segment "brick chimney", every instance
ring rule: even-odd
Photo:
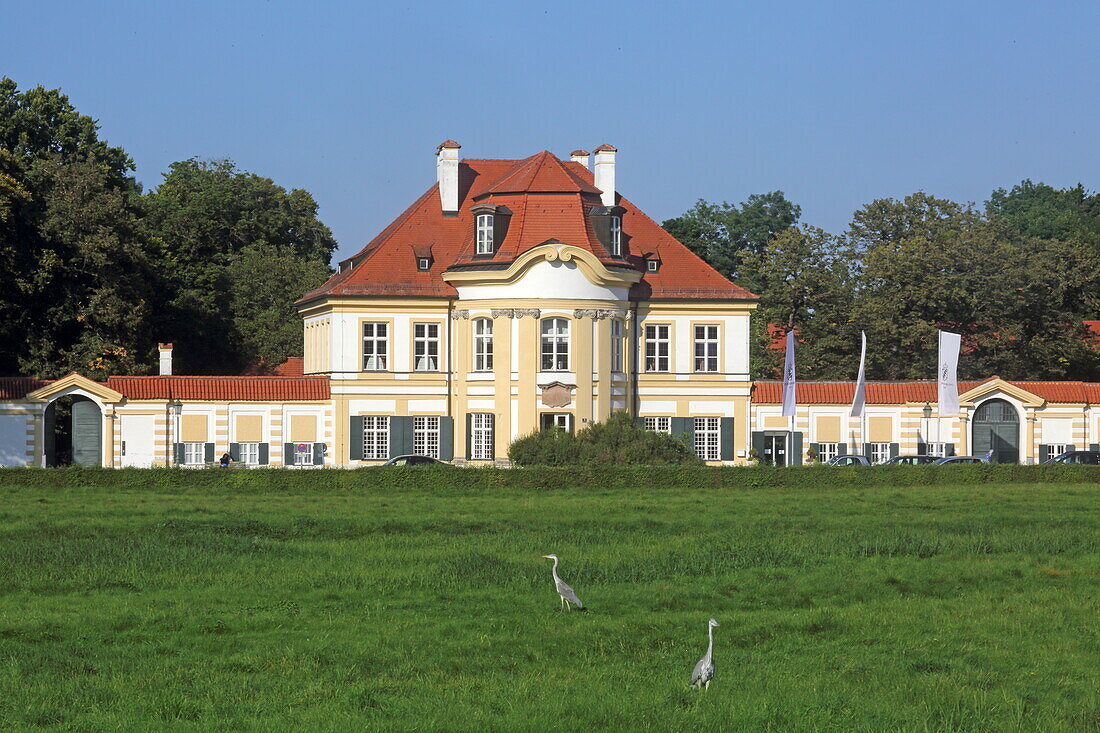
[[[452,140],[446,140],[437,147],[437,178],[443,216],[457,216],[459,196],[458,185],[458,152],[462,145]]]
[[[159,374],[162,376],[168,376],[172,375],[172,357],[173,343],[158,343],[159,359]]]
[[[595,149],[594,172],[594,184],[602,193],[602,202],[605,207],[615,206],[616,200],[615,183],[616,185],[615,162],[617,148],[604,143]]]
[[[589,152],[585,150],[574,150],[570,155],[571,161],[578,163],[588,170],[589,167]]]

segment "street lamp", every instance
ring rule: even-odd
[[[175,461],[175,457],[173,449],[173,433],[177,441],[180,432],[179,423],[179,417],[182,413],[182,402],[178,399],[168,401],[167,406],[170,413],[173,417],[173,429],[169,430],[168,445],[166,446],[169,458],[165,465],[172,465]]]
[[[929,402],[927,400],[922,410],[924,421],[924,441],[926,446],[930,443],[929,438],[929,423],[932,413],[932,409]]]

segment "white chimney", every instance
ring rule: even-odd
[[[457,215],[459,195],[458,186],[458,152],[462,145],[452,140],[446,140],[437,147],[437,177],[443,215]]]
[[[589,152],[584,150],[575,150],[570,155],[570,161],[578,163],[586,169],[589,169]]]
[[[617,148],[604,143],[595,149],[594,172],[594,184],[602,193],[602,202],[604,206],[614,206],[616,198],[615,191],[615,159]]]
[[[168,376],[172,375],[172,357],[173,343],[158,343],[159,359],[159,374],[162,376]]]

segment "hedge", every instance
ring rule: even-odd
[[[908,487],[995,484],[1100,484],[1100,468],[1069,465],[1034,466],[982,464],[950,466],[837,467],[582,467],[568,468],[546,467],[506,469],[492,468],[375,468],[294,470],[277,468],[245,470],[158,468],[149,469],[27,468],[0,468],[0,489],[28,488],[109,489],[163,493],[365,493],[373,491],[412,489],[462,493],[500,488],[526,490],[585,489],[619,491],[691,490],[701,488],[746,489],[770,487],[817,489],[856,487]]]

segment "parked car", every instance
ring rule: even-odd
[[[892,458],[881,465],[928,465],[936,463],[940,458],[928,455],[905,455]]]
[[[1075,451],[1067,452],[1049,459],[1043,462],[1045,464],[1059,464],[1063,463],[1072,464],[1100,465],[1100,451]]]
[[[934,465],[944,465],[965,464],[984,463],[988,462],[986,458],[979,456],[950,456],[936,460]]]
[[[448,466],[452,465],[430,457],[419,455],[402,455],[392,458],[382,465],[383,467],[390,466],[414,466],[418,467],[427,466]]]
[[[871,465],[869,460],[866,456],[854,454],[840,455],[830,460],[827,465],[832,466],[850,466],[852,465],[867,466]]]

